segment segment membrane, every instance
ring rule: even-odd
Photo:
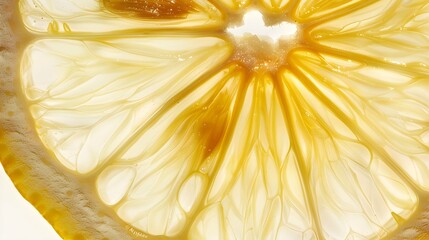
[[[374,61],[381,63],[388,63],[392,65],[402,66],[406,66],[408,70],[413,71],[427,72],[427,68],[429,65],[429,27],[428,23],[429,7],[426,0],[417,0],[413,1],[401,0],[382,0],[345,16],[331,20],[318,26],[309,32],[313,41],[318,44],[331,48],[340,50],[354,59],[358,61],[359,55],[370,58]],[[354,57],[353,54],[360,54]]]
[[[203,0],[192,0],[192,10],[188,13],[184,13],[179,17],[166,16],[160,15],[156,17],[133,16],[132,14],[119,11],[114,12],[105,8],[100,0],[20,0],[20,11],[25,25],[29,30],[40,33],[64,33],[68,34],[73,33],[89,34],[94,33],[106,33],[114,31],[120,31],[144,29],[172,29],[195,28],[217,28],[223,24],[223,17],[221,12],[213,5],[209,1]]]
[[[187,93],[186,97],[181,98],[176,105],[167,111],[161,111],[158,117],[154,117],[153,123],[143,126],[142,130],[129,145],[125,147],[123,154],[112,162],[109,168],[106,168],[98,178],[97,190],[103,201],[108,203],[109,199],[102,196],[114,196],[121,199],[114,207],[120,218],[134,227],[152,235],[176,236],[182,232],[188,221],[188,217],[192,216],[206,192],[210,170],[216,164],[225,133],[228,128],[240,82],[240,73],[233,65],[215,75],[199,87]],[[134,181],[129,184],[128,190],[125,195],[117,189],[111,187],[113,170],[117,172],[116,176],[122,175],[122,168],[133,169],[127,177],[122,176],[123,181],[135,174]]]
[[[195,83],[202,75],[228,58],[231,50],[226,41],[213,37],[153,37],[118,39],[109,39],[94,41],[62,40],[58,39],[40,40],[30,45],[24,53],[21,71],[22,89],[28,101],[30,111],[34,119],[37,132],[47,148],[54,153],[60,162],[69,169],[81,174],[89,173],[105,162],[110,157],[146,122],[161,108],[165,107],[168,101],[187,87]]]
[[[369,103],[380,101],[386,103],[385,107],[390,108],[390,102],[383,98],[391,99],[389,95],[407,86],[405,84],[395,90],[394,85],[380,75],[359,77],[357,71],[363,73],[370,69],[359,63],[353,66],[351,62],[344,60],[347,65],[335,67],[332,61],[323,61],[314,54],[304,51],[295,51],[293,55],[292,65],[301,72],[303,77],[299,79],[290,77],[284,79],[285,86],[290,89],[287,102],[299,102],[299,108],[291,109],[293,113],[301,117],[296,121],[303,124],[297,136],[303,137],[307,146],[301,151],[308,164],[309,179],[312,184],[312,189],[323,235],[328,239],[361,239],[382,238],[398,227],[402,220],[408,219],[417,208],[418,198],[414,184],[404,172],[411,161],[404,161],[396,156],[390,155],[382,149],[393,147],[392,143],[403,144],[414,139],[411,133],[394,136],[389,131],[391,124],[389,117],[374,111]],[[348,83],[356,85],[365,82],[358,91],[366,87],[366,94],[373,94],[377,90],[373,98],[359,99],[353,88],[347,88]],[[423,165],[423,159],[418,159],[427,154],[427,149],[422,152],[408,152],[407,156]],[[421,174],[427,174],[427,168],[420,166],[422,170]],[[404,76],[396,76],[395,81],[403,80]],[[407,145],[411,150],[420,148]],[[374,85],[380,87],[375,90]],[[410,111],[404,108],[404,112]]]
[[[312,221],[308,211],[301,181],[301,176],[297,169],[296,157],[290,146],[290,141],[278,95],[275,91],[273,83],[269,76],[261,76],[253,79],[243,97],[243,103],[237,111],[230,141],[225,147],[224,157],[217,171],[201,212],[197,216],[188,234],[189,239],[304,239],[309,236],[313,235]]]
[[[293,15],[296,20],[300,22],[307,22],[324,20],[326,18],[331,18],[347,14],[358,9],[366,6],[372,4],[375,0],[337,0],[333,1],[321,0],[300,0],[293,11]]]
[[[269,10],[269,11],[276,12],[280,12],[284,10],[288,5],[290,2],[290,0],[259,0],[263,6]]]
[[[227,8],[231,11],[240,11],[244,9],[250,5],[252,1],[250,0],[218,0],[215,2],[218,2]]]
[[[334,102],[338,104],[338,108],[351,119],[355,122],[356,131],[367,134],[373,143],[370,144],[375,148],[382,149],[387,158],[392,160],[401,172],[405,172],[414,184],[425,191],[429,191],[429,144],[427,137],[429,130],[429,98],[426,92],[429,87],[429,83],[426,76],[412,71],[404,71],[393,68],[387,68],[381,69],[376,66],[346,59],[328,54],[313,54],[301,52],[296,54],[294,63],[322,91]]]

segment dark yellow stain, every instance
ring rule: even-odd
[[[229,104],[222,103],[222,99],[221,101],[215,102],[207,111],[201,119],[196,123],[199,140],[198,142],[201,144],[203,156],[203,159],[207,158],[218,146],[223,138],[225,133],[228,121],[228,112],[226,108]]]
[[[134,17],[146,19],[166,19],[185,18],[190,13],[195,11],[195,3],[190,0],[103,0],[103,4],[106,9],[114,13],[127,17]]]

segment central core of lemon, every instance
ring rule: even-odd
[[[242,63],[246,66],[255,71],[274,71],[278,70],[279,66],[286,64],[286,57],[288,52],[298,44],[298,25],[287,21],[282,21],[272,25],[267,25],[264,20],[263,14],[255,9],[244,14],[242,18],[242,24],[231,26],[226,30],[235,43],[236,49],[233,59]]]

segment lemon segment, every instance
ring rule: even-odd
[[[358,60],[357,57],[364,56],[369,60],[376,61],[380,63],[388,63],[400,67],[406,66],[406,70],[411,72],[416,71],[427,73],[427,69],[429,61],[429,28],[427,24],[428,19],[429,7],[426,0],[410,1],[379,1],[366,7],[342,17],[336,18],[319,25],[310,31],[309,34],[314,42],[337,51],[341,51],[354,60]]]
[[[243,102],[237,110],[235,126],[231,134],[231,139],[226,149],[222,162],[217,171],[202,210],[193,223],[188,235],[189,239],[288,239],[303,238],[310,235],[314,236],[311,217],[307,208],[300,175],[298,171],[296,159],[291,148],[279,96],[275,91],[273,82],[269,74],[250,78],[248,87],[244,90]]]
[[[365,133],[373,141],[372,146],[382,150],[386,162],[390,161],[392,165],[397,167],[398,172],[406,173],[406,177],[416,186],[425,191],[429,190],[429,160],[427,135],[429,118],[429,99],[424,89],[429,89],[429,84],[425,77],[417,72],[407,71],[394,68],[385,68],[381,69],[376,66],[334,56],[327,54],[301,53],[297,53],[294,63],[309,78],[336,103],[341,112],[354,121],[355,132]]]
[[[260,2],[268,11],[278,13],[276,12],[280,12],[283,10],[288,6],[291,1],[289,0],[259,0]]]
[[[178,201],[181,207],[185,212],[189,213],[195,210],[202,199],[204,197],[203,194],[207,188],[208,184],[208,178],[204,175],[200,173],[194,173],[188,177],[181,186],[178,195]]]
[[[204,0],[193,0],[193,9],[189,13],[177,18],[162,18],[154,19],[150,17],[136,16],[126,12],[115,12],[108,9],[99,0],[73,0],[67,1],[45,0],[20,0],[20,12],[26,28],[33,32],[57,34],[59,33],[70,34],[88,34],[118,31],[134,31],[138,29],[150,29],[154,30],[159,29],[208,28],[217,28],[223,24],[224,17],[220,11],[212,4],[208,1]]]
[[[384,237],[390,231],[398,227],[398,223],[393,219],[391,215],[399,216],[404,219],[409,218],[416,209],[418,202],[418,197],[407,181],[390,166],[384,154],[372,142],[366,141],[367,137],[361,135],[362,131],[358,126],[350,124],[342,115],[329,107],[329,102],[321,97],[321,94],[339,94],[335,91],[327,91],[323,88],[320,93],[303,77],[299,79],[288,73],[283,80],[287,98],[283,101],[288,103],[288,113],[291,119],[291,133],[297,141],[296,148],[298,159],[306,163],[300,170],[306,176],[304,181],[312,187],[308,191],[312,199],[311,203],[314,207],[313,216],[318,216],[320,230],[325,239],[349,239],[362,238],[367,239]],[[298,62],[307,60],[312,61],[305,53],[295,52],[293,58]],[[314,81],[320,80],[321,76],[307,76]],[[332,75],[324,74],[325,79]],[[349,112],[354,112],[354,109],[350,107]],[[303,69],[305,68],[297,63],[298,67]],[[298,144],[305,142],[305,145]]]
[[[117,212],[119,217],[136,228],[152,235],[176,236],[182,232],[188,220],[194,213],[206,191],[210,173],[217,162],[222,141],[229,122],[240,82],[235,76],[235,67],[231,66],[205,81],[202,85],[187,93],[186,97],[178,99],[174,107],[167,111],[161,111],[159,117],[155,117],[152,124],[143,126],[141,133],[136,136],[121,156],[111,162],[109,167],[103,170],[97,181],[97,189],[102,200],[108,204],[117,204],[113,207]],[[120,188],[111,188],[113,180]],[[127,189],[125,195],[123,189]],[[217,118],[217,122],[212,121]]]
[[[308,23],[316,21],[322,21],[326,19],[334,18],[338,18],[338,16],[347,15],[345,14],[349,12],[372,4],[376,0],[338,0],[334,1],[318,0],[302,0],[298,1],[292,13],[295,19],[300,22],[304,22]]]
[[[130,189],[136,177],[136,171],[133,167],[127,166],[110,166],[104,169],[104,170],[98,177],[97,185],[98,193],[102,201],[107,205],[111,206],[116,204],[122,199],[123,199]]]
[[[252,1],[250,0],[218,0],[215,2],[221,5],[221,6],[225,8],[229,11],[238,13],[242,11],[252,3]]]
[[[126,140],[170,99],[192,83],[207,71],[224,61],[230,55],[231,49],[226,41],[213,37],[153,37],[142,38],[112,39],[90,41],[62,40],[58,39],[40,40],[30,45],[23,56],[21,72],[21,85],[27,99],[37,132],[45,145],[65,167],[77,173],[84,174],[91,172],[101,165],[124,144]],[[63,49],[67,49],[71,52],[64,53]]]

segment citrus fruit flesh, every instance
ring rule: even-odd
[[[1,29],[1,150],[2,164],[17,187],[65,239],[370,239],[423,239],[427,236],[429,176],[429,68],[429,6],[425,0],[326,1],[322,0],[278,1],[192,0],[22,0],[0,2]]]

